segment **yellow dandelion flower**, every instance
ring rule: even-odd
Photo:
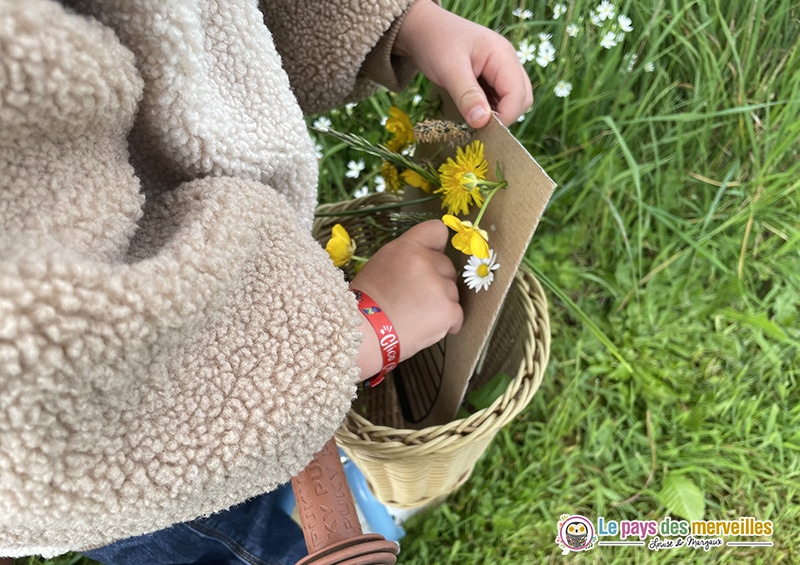
[[[442,207],[447,208],[448,214],[468,214],[470,205],[482,206],[483,196],[480,191],[480,181],[485,180],[488,169],[488,163],[484,156],[484,147],[481,141],[477,140],[462,148],[457,148],[456,160],[450,158],[439,167],[441,187],[434,192],[442,195]]]
[[[490,257],[487,232],[477,227],[473,226],[470,221],[463,221],[452,215],[443,215],[442,220],[446,226],[457,232],[451,240],[453,247],[464,254],[477,257],[481,259],[486,259]]]
[[[436,186],[425,179],[422,175],[415,171],[410,169],[407,169],[401,173],[402,178],[408,185],[422,189],[426,193],[430,194]]]
[[[393,193],[397,193],[401,189],[400,174],[395,166],[391,163],[387,161],[383,161],[381,168],[381,176],[384,178],[386,190]]]
[[[387,145],[392,151],[398,152],[414,143],[414,128],[407,114],[397,107],[393,106],[389,108],[389,116],[386,121],[385,128],[388,132],[392,133],[393,137]]]
[[[356,243],[352,240],[344,227],[340,224],[335,224],[332,229],[332,236],[326,245],[326,249],[336,267],[343,267],[348,263],[355,252],[356,248]]]

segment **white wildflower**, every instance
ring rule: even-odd
[[[412,105],[416,106],[417,105],[421,103],[423,99],[422,95],[419,94],[415,94],[412,99]]]
[[[617,34],[612,31],[607,31],[603,37],[600,43],[601,47],[606,49],[610,49],[617,45]]]
[[[352,160],[347,163],[347,170],[345,174],[346,177],[354,179],[358,178],[365,168],[365,161],[361,160],[356,161]]]
[[[617,21],[619,25],[621,30],[626,33],[633,31],[632,22],[631,18],[625,15],[618,15]]]
[[[539,33],[538,36],[540,43],[543,42],[549,42],[550,39],[552,39],[552,34],[543,33]]]
[[[601,21],[610,20],[614,18],[615,14],[615,8],[613,4],[607,0],[603,0],[597,8],[596,11],[598,17]]]
[[[579,34],[579,29],[578,25],[574,23],[570,23],[566,28],[566,33],[571,37],[575,37]]]
[[[464,268],[462,275],[469,289],[474,289],[476,293],[482,290],[487,290],[494,279],[494,273],[500,266],[496,261],[496,255],[494,250],[490,249],[490,253],[488,258],[482,259],[475,256],[471,256]]]
[[[560,4],[556,4],[553,8],[553,18],[554,20],[558,20],[567,10],[567,6],[562,3],[558,3]]]
[[[315,129],[322,131],[327,131],[331,127],[332,123],[328,117],[324,116],[320,116],[312,124]]]
[[[525,63],[534,60],[536,53],[536,45],[529,43],[527,39],[523,39],[520,43],[518,49],[516,53],[521,63]]]
[[[375,192],[380,193],[385,192],[386,186],[385,179],[382,175],[377,175],[375,178]]]
[[[324,149],[323,147],[319,142],[315,143],[315,155],[317,159],[322,159],[324,155]]]
[[[553,45],[549,41],[545,41],[539,44],[538,53],[536,57],[536,62],[539,66],[543,68],[555,60],[555,53],[556,51]]]
[[[512,15],[521,19],[528,20],[533,18],[534,14],[531,10],[523,9],[519,7],[512,10]]]
[[[562,80],[560,80],[554,88],[554,92],[555,96],[561,98],[565,98],[569,96],[572,90],[572,83]]]
[[[358,189],[353,193],[353,197],[355,198],[359,198],[367,196],[369,193],[369,188],[365,185]]]
[[[629,54],[628,57],[627,72],[630,73],[633,69],[638,59],[638,55],[635,53]]]
[[[599,27],[603,25],[603,20],[599,15],[598,13],[591,9],[590,14],[590,19],[592,24]]]
[[[655,66],[653,62],[648,62],[644,64],[643,70],[646,72],[651,73],[649,72],[654,72],[655,68]]]

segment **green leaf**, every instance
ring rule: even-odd
[[[679,474],[671,473],[665,480],[661,491],[658,495],[658,499],[666,508],[670,515],[675,515],[690,521],[703,519],[705,511],[704,493],[689,479]]]

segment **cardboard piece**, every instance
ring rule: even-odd
[[[479,225],[489,233],[489,247],[495,250],[500,267],[495,273],[495,279],[487,291],[476,292],[468,288],[460,277],[459,284],[461,303],[464,310],[464,323],[460,332],[406,361],[395,370],[394,382],[403,420],[401,427],[415,429],[444,424],[454,419],[499,315],[501,307],[541,217],[556,185],[526,150],[494,116],[487,126],[476,132],[475,138],[483,141],[489,168],[488,179],[494,180],[496,164],[500,165],[501,173],[509,186],[495,194]],[[451,255],[460,274],[468,258],[455,250]],[[432,211],[442,215],[440,204],[436,202]]]

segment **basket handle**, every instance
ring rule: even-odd
[[[339,454],[335,439],[332,437],[312,460],[305,469],[291,480],[302,528],[309,554],[296,565],[360,565],[364,564],[391,565],[395,563],[399,547],[378,534],[363,534],[353,499]]]

